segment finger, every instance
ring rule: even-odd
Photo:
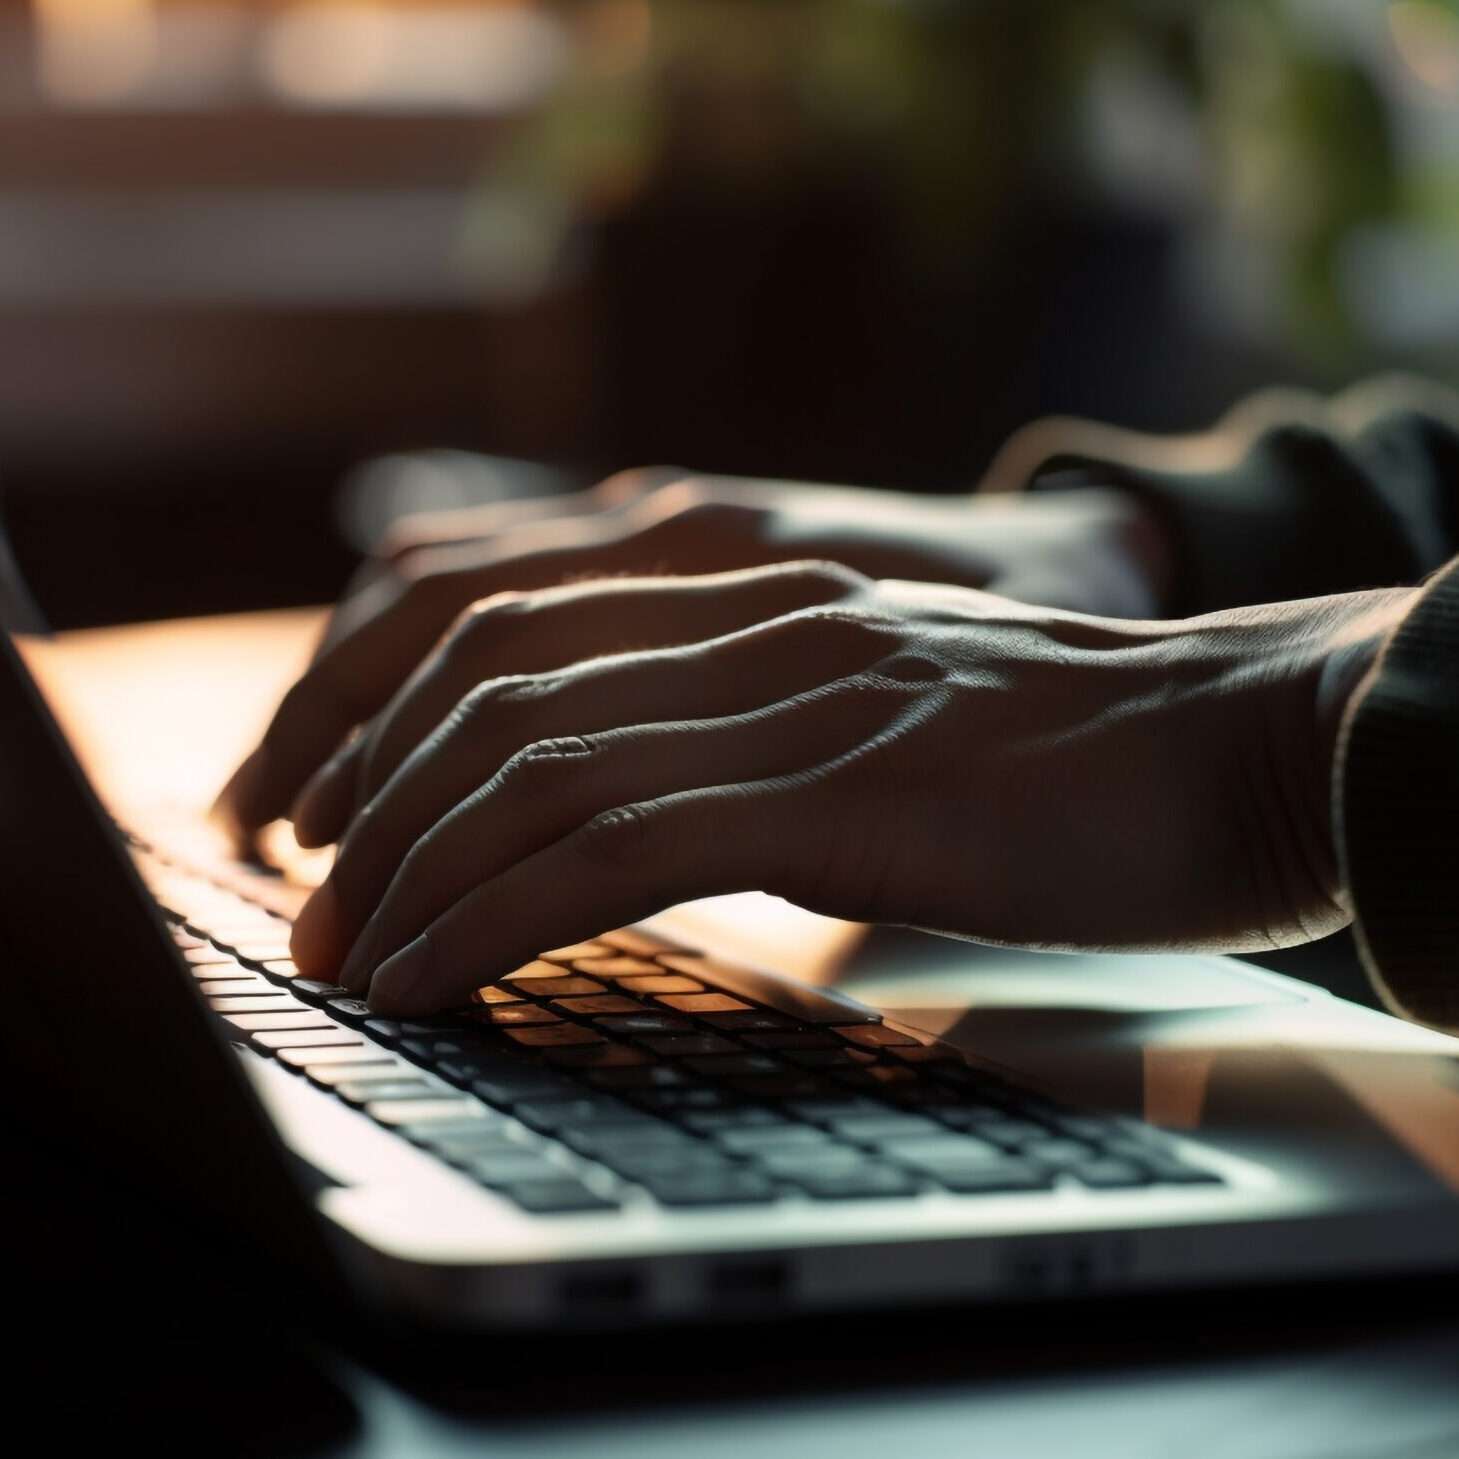
[[[757,710],[815,689],[867,666],[884,651],[883,634],[865,624],[835,616],[795,615],[693,648],[623,656],[533,680],[513,679],[490,682],[476,689],[398,770],[343,841],[331,875],[297,920],[294,935],[295,960],[323,975],[332,974],[379,902],[410,849],[456,806],[480,790],[524,746],[544,740],[669,721],[719,719]]]
[[[708,640],[798,609],[844,599],[865,584],[858,575],[831,564],[796,564],[691,578],[593,582],[536,594],[487,600],[464,618],[437,654],[415,675],[373,728],[358,790],[367,800],[470,690],[484,681],[508,674],[535,673],[631,648],[651,648]],[[337,838],[346,826],[338,811],[350,802],[336,778],[355,773],[347,764],[317,783],[309,800],[296,804],[295,833],[304,845],[320,845]]]
[[[667,561],[688,572],[732,564],[736,554],[727,531],[701,531],[706,513],[738,519],[734,510],[706,503],[706,512],[685,511],[645,527],[630,512],[528,524],[489,545],[433,552],[434,570],[414,578],[374,616],[358,621],[326,649],[285,696],[259,746],[240,766],[218,797],[214,810],[242,838],[284,813],[303,785],[350,731],[379,711],[429,652],[465,604],[507,589],[530,590],[562,583],[586,571],[602,574],[661,570]]]
[[[416,843],[398,870],[343,971],[349,987],[364,989],[377,965],[481,885],[608,810],[673,793],[795,775],[851,747],[882,726],[906,701],[909,690],[886,687],[871,691],[851,679],[749,714],[725,719],[641,727],[542,741],[519,752],[489,783],[458,806]]]
[[[773,890],[779,879],[820,855],[825,823],[802,810],[802,787],[792,778],[688,790],[603,811],[564,837],[481,884],[438,916],[376,969],[368,987],[371,1006],[395,1016],[460,1005],[474,988],[526,962],[545,945],[584,938],[647,917],[673,904],[698,897],[754,889]]]

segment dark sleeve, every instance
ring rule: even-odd
[[[1414,381],[1381,381],[1356,388],[1326,405],[1287,393],[1272,393],[1238,408],[1199,444],[1216,447],[1227,459],[1218,469],[1183,469],[1167,449],[1151,461],[1058,449],[1057,429],[1047,438],[1052,448],[1027,480],[1032,489],[1086,485],[1122,486],[1144,499],[1164,523],[1173,558],[1168,614],[1182,616],[1238,606],[1413,583],[1459,550],[1459,403],[1441,388]],[[1078,423],[1070,423],[1071,445],[1079,437]]]
[[[1431,580],[1391,636],[1349,708],[1338,744],[1335,773],[1335,823],[1362,956],[1379,990],[1396,1010],[1432,1025],[1459,1032],[1459,561],[1458,557]]]

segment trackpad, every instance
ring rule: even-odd
[[[955,1007],[967,1009],[1036,1008],[1146,1014],[1267,1004],[1297,1004],[1307,1001],[1303,993],[1228,958],[1180,954],[1136,955],[1066,955],[1005,950],[893,929],[875,929],[845,967],[836,985],[864,1002],[886,1010]]]

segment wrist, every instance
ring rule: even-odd
[[[1338,740],[1349,709],[1373,671],[1382,647],[1419,595],[1419,589],[1395,589],[1356,595],[1351,599],[1358,611],[1342,620],[1331,635],[1318,675],[1314,706],[1317,743],[1326,786],[1331,784]]]

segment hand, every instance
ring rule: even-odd
[[[341,977],[383,1011],[402,1014],[446,1007],[550,946],[588,937],[698,896],[761,888],[828,915],[917,926],[987,942],[1053,949],[1259,949],[1311,939],[1347,922],[1328,819],[1328,781],[1338,710],[1407,593],[1377,593],[1236,611],[1173,623],[1126,622],[1029,607],[976,591],[866,578],[827,564],[799,564],[702,578],[611,582],[489,600],[470,610],[390,712],[381,741],[390,776],[348,830],[332,873],[295,923],[294,958],[309,976]],[[677,623],[681,646],[615,654],[547,672],[505,674],[513,642],[534,645],[613,624],[626,643],[655,621]]]
[[[357,803],[381,782],[373,763],[379,736],[371,729],[324,780],[331,793],[296,798],[308,779],[395,695],[465,606],[494,593],[626,573],[702,573],[811,557],[836,561],[871,576],[906,578],[990,589],[1022,600],[1118,617],[1149,616],[1157,607],[1161,561],[1156,531],[1133,498],[1112,490],[1051,491],[1030,496],[923,497],[856,489],[690,477],[650,489],[666,472],[623,473],[587,494],[552,503],[548,519],[523,520],[533,508],[512,505],[439,523],[410,525],[390,543],[388,559],[368,569],[364,585],[336,613],[314,665],[286,696],[262,742],[224,789],[217,807],[243,843],[263,824],[293,809],[296,833],[305,845],[324,845],[340,836]],[[541,671],[630,644],[660,646],[686,641],[673,621],[656,616],[622,636],[614,623],[575,622],[573,637],[513,644],[513,669]],[[492,529],[482,541],[460,542],[459,534],[484,525]]]

